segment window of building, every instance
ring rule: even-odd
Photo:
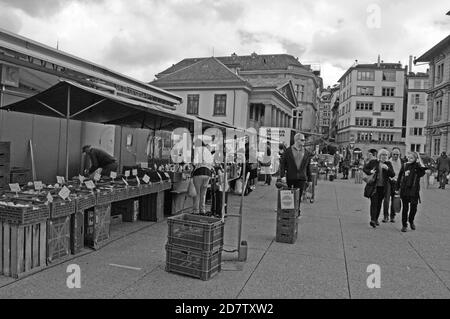
[[[434,142],[434,150],[433,154],[436,156],[439,156],[440,154],[440,138],[438,138],[434,140],[435,144]]]
[[[392,119],[377,119],[377,127],[394,127],[394,120]]]
[[[423,136],[423,128],[410,128],[410,135],[417,136]]]
[[[213,115],[216,116],[225,116],[226,114],[226,94],[215,94],[214,99],[214,106]]]
[[[297,97],[297,100],[299,98],[300,86],[299,84],[295,84],[295,93]]]
[[[197,94],[189,94],[187,97],[187,114],[196,115],[198,115],[199,109],[199,95]]]
[[[388,81],[395,82],[396,80],[396,72],[394,71],[383,71],[382,76],[382,80],[384,81]]]
[[[390,97],[391,96],[395,96],[395,88],[389,87],[383,87],[382,90],[382,96],[386,96]]]
[[[441,120],[442,116],[442,99],[436,101],[436,109],[434,122],[435,120],[436,122]]]
[[[249,116],[250,120],[253,120],[254,118],[254,105],[252,104],[250,105],[250,109]]]
[[[436,83],[438,84],[442,82],[444,77],[444,63],[442,63],[437,66],[436,75]]]
[[[357,95],[366,96],[373,96],[374,94],[374,87],[364,87],[358,86],[357,89]]]
[[[424,120],[424,112],[415,112],[415,120]]]
[[[304,90],[305,86],[304,85],[300,85],[300,89],[298,99],[299,101],[303,101],[304,99]]]
[[[381,111],[384,112],[393,112],[394,110],[394,104],[392,104],[382,103],[381,106]]]
[[[373,109],[373,102],[357,102],[356,105],[356,110],[363,111],[372,111]]]
[[[374,81],[374,71],[358,71],[357,78],[360,81]]]
[[[371,127],[372,125],[372,119],[370,118],[355,118],[355,124],[356,126]]]
[[[412,94],[411,99],[414,104],[420,104],[420,94]]]

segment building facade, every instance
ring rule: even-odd
[[[405,81],[406,69],[399,63],[385,63],[379,62],[374,64],[360,64],[351,67],[340,79],[340,96],[339,100],[337,140],[341,152],[350,152],[353,158],[358,154],[365,154],[371,148],[379,149],[384,148],[390,150],[395,146],[399,147],[404,154],[405,148],[405,138],[406,116],[404,101]]]
[[[430,66],[429,77],[429,84],[427,104],[428,108],[426,131],[426,144],[430,146],[426,151],[427,155],[437,158],[443,152],[449,152],[450,148],[450,35],[420,57],[414,62],[428,62]]]
[[[324,139],[329,137],[330,124],[331,118],[331,99],[332,95],[330,86],[327,89],[323,91],[321,95],[319,104],[318,121],[318,133],[323,134]]]
[[[284,127],[313,132],[316,126],[317,106],[317,91],[322,82],[318,74],[313,72],[310,66],[303,65],[294,57],[286,54],[264,55],[253,54],[245,56],[239,56],[233,53],[231,56],[214,58],[224,65],[233,73],[241,79],[249,83],[252,88],[252,93],[248,98],[247,127],[251,126],[256,127],[261,126]],[[187,58],[156,75],[157,79],[152,83],[175,93],[175,89],[164,82],[164,78],[181,70],[185,70],[196,63],[209,58]],[[292,94],[295,102],[290,101],[292,97]],[[178,95],[184,93],[176,91]],[[288,107],[282,106],[287,103]]]
[[[423,154],[427,152],[426,134],[427,113],[427,91],[429,87],[429,75],[425,73],[414,73],[410,72],[407,77],[407,119],[405,145],[406,143],[406,151],[418,152],[418,153]]]

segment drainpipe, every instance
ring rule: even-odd
[[[233,92],[234,96],[233,103],[233,126],[237,127],[236,126],[235,122],[235,118],[236,102],[236,91],[234,88]]]

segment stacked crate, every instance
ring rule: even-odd
[[[221,219],[189,214],[182,214],[168,219],[168,242],[166,246],[166,271],[198,278],[207,281],[221,271],[221,261],[223,248],[224,228],[224,224]]]
[[[294,244],[296,242],[298,235],[298,219],[300,208],[299,193],[300,195],[299,189],[278,189],[277,219],[276,236],[276,241],[282,243]],[[294,208],[286,209],[282,207],[282,202],[285,200],[282,195],[287,194],[283,192],[288,192],[292,195],[288,198],[294,198]]]
[[[101,205],[98,205],[93,208],[89,209],[85,211],[85,244],[90,247],[94,249],[99,249],[110,237],[111,206],[111,204],[105,204]]]
[[[111,216],[120,215],[122,216],[122,221],[125,222],[135,222],[138,220],[139,210],[139,199],[130,199],[122,201],[119,202],[115,202],[111,204]]]
[[[0,142],[0,189],[9,187],[8,186],[10,177],[10,142]]]

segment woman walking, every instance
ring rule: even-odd
[[[418,154],[414,152],[415,153],[408,153],[407,157],[408,161],[401,169],[397,183],[397,186],[400,190],[400,195],[403,207],[402,212],[402,232],[406,232],[408,221],[412,230],[416,229],[414,222],[415,216],[417,212],[417,207],[420,200],[420,178],[424,176],[426,168]]]
[[[389,152],[383,149],[378,152],[378,159],[374,159],[367,163],[363,169],[365,174],[370,176],[364,191],[364,196],[370,199],[371,202],[370,207],[370,218],[371,216],[370,226],[375,228],[380,225],[378,220],[379,218],[383,199],[389,190],[388,183],[390,182],[389,178],[395,177],[395,173],[391,163],[387,161]]]

